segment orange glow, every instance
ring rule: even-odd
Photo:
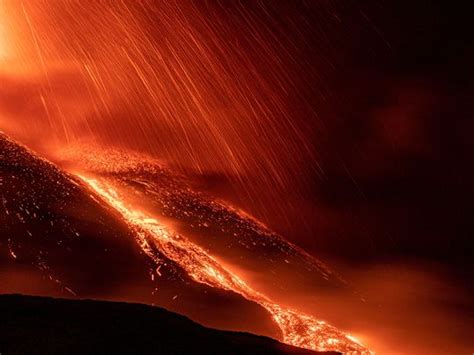
[[[7,32],[6,15],[5,5],[2,0],[0,0],[0,61],[5,59],[8,55],[9,49],[8,51],[8,46],[7,42],[8,38]]]
[[[125,201],[118,188],[105,179],[96,179],[80,175],[79,176],[84,182],[107,203],[120,213],[124,220],[135,233],[138,243],[144,251],[148,255],[159,264],[152,251],[154,247],[158,248],[165,256],[179,265],[196,281],[213,287],[235,292],[249,300],[258,303],[268,311],[281,330],[283,335],[282,341],[291,345],[317,350],[333,350],[351,354],[372,354],[353,337],[338,330],[332,326],[311,316],[280,306],[249,286],[245,281],[225,268],[213,257],[204,250],[181,235],[175,234],[169,230],[157,219],[128,205]]]

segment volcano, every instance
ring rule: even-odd
[[[156,162],[141,158],[134,161],[133,156],[117,158],[117,151],[102,158],[83,152],[80,160],[81,171],[64,161],[65,168],[59,168],[3,134],[0,138],[0,181],[2,189],[1,239],[0,260],[2,283],[0,293],[17,292],[60,297],[131,301],[157,305],[187,316],[205,325],[228,330],[248,331],[282,340],[288,344],[319,350],[354,351],[368,354],[364,347],[331,325],[277,303],[236,274],[233,265],[239,264],[243,271],[265,266],[276,274],[284,268],[293,270],[297,282],[315,282],[319,287],[336,288],[347,287],[343,281],[323,264],[288,242],[245,213],[193,190],[191,185]]]

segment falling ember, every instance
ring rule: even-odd
[[[311,136],[319,123],[299,122],[292,117],[294,110],[306,112],[309,118],[314,114],[307,93],[298,86],[312,86],[318,83],[296,75],[297,68],[311,66],[299,57],[296,45],[284,31],[276,30],[271,15],[272,5],[261,3],[256,10],[262,19],[244,6],[233,4],[229,7],[210,2],[203,3],[168,1],[75,2],[65,1],[21,1],[3,0],[8,8],[8,17],[15,36],[15,57],[20,67],[35,74],[37,81],[28,109],[34,111],[35,122],[29,125],[11,122],[18,119],[6,111],[8,133],[24,142],[31,141],[39,131],[50,144],[68,145],[82,139],[93,139],[106,146],[111,145],[145,151],[165,160],[183,171],[201,174],[212,173],[221,174],[243,192],[239,199],[253,201],[252,206],[261,207],[260,216],[267,214],[265,202],[273,201],[274,210],[287,219],[286,212],[290,207],[281,200],[288,188],[297,188],[299,194],[305,193],[309,183],[302,170],[320,173]],[[302,21],[297,40],[309,47],[303,34],[308,28]],[[0,47],[4,37],[0,28]],[[322,93],[317,100],[325,100]],[[4,18],[0,14],[0,27]]]
[[[371,354],[371,352],[349,335],[343,333],[332,326],[311,316],[280,306],[252,288],[242,279],[225,268],[213,257],[201,248],[188,240],[184,236],[172,233],[159,221],[145,213],[135,209],[126,203],[118,188],[105,179],[96,179],[80,175],[79,176],[86,184],[106,202],[122,215],[125,221],[134,232],[138,243],[147,255],[156,261],[153,251],[154,247],[161,251],[165,256],[179,265],[196,281],[213,287],[235,292],[249,300],[258,303],[268,311],[283,333],[283,341],[291,345],[317,350],[333,350],[351,354]]]

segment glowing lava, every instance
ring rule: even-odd
[[[138,242],[146,254],[156,262],[160,263],[153,251],[156,248],[168,258],[178,264],[197,282],[213,287],[235,292],[249,300],[258,303],[269,312],[282,331],[284,342],[291,345],[317,350],[332,350],[339,351],[349,354],[372,354],[372,352],[356,341],[352,336],[345,334],[334,327],[313,317],[281,306],[273,302],[264,295],[253,289],[242,279],[225,268],[213,257],[204,250],[181,235],[172,232],[155,218],[127,204],[117,187],[105,179],[97,179],[79,175],[82,180],[97,194],[120,214],[128,225],[134,232]]]

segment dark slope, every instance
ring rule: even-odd
[[[160,269],[161,277],[150,277],[157,267],[140,249],[127,227],[117,215],[94,198],[87,189],[70,176],[7,137],[0,133],[0,293],[24,293],[60,297],[72,297],[122,300],[155,304],[188,316],[206,325],[223,329],[242,330],[278,337],[280,332],[265,310],[235,294],[214,289],[192,281],[179,267],[162,255],[157,255],[164,262]]]
[[[203,327],[182,316],[172,313],[160,308],[137,304],[83,300],[70,300],[14,295],[1,295],[0,300],[0,313],[2,317],[0,324],[0,353],[7,354],[161,354],[309,354],[314,352],[285,345],[268,338],[242,333],[219,331]]]

